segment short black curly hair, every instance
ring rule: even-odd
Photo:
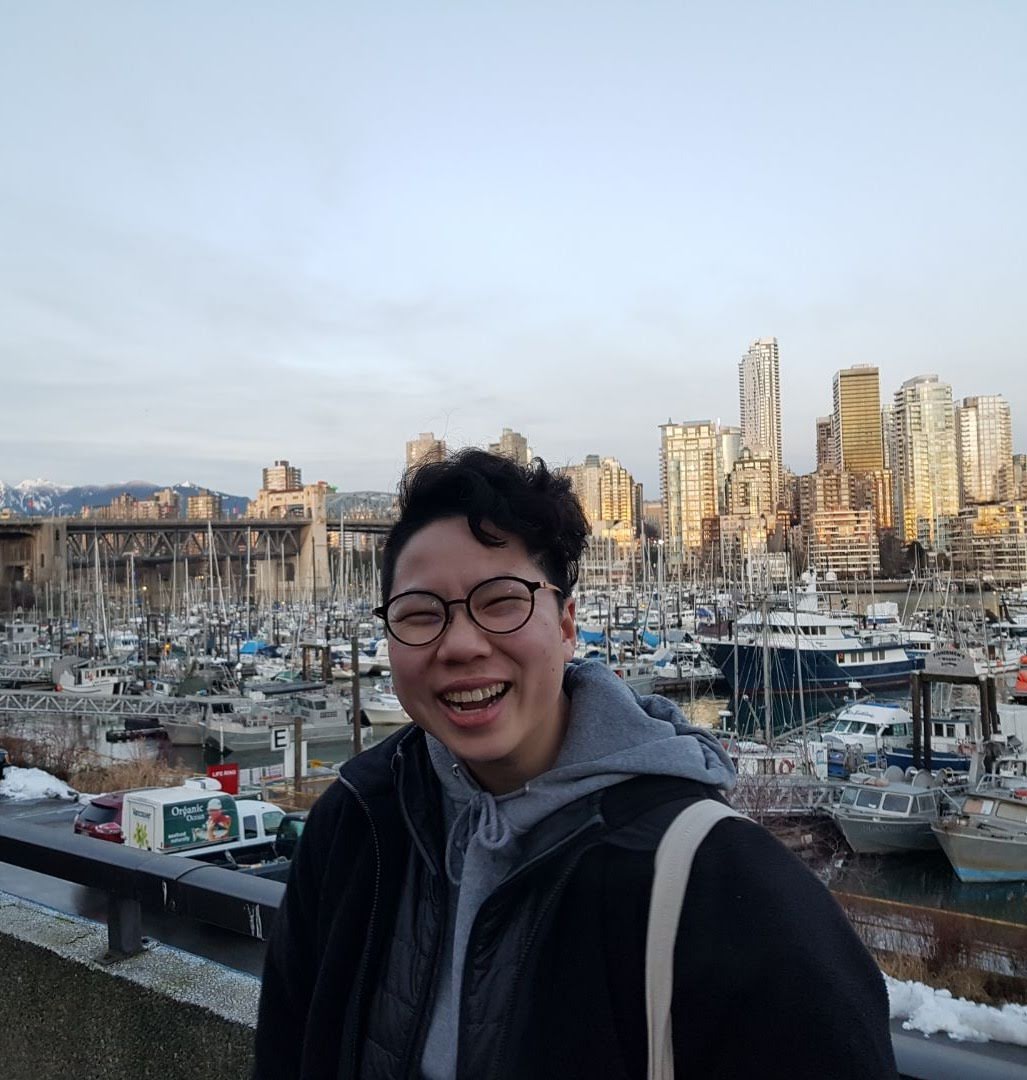
[[[520,538],[530,556],[537,559],[549,582],[560,588],[563,598],[569,597],[577,581],[579,562],[590,527],[568,477],[552,472],[541,458],[523,467],[508,458],[471,447],[448,455],[443,460],[428,462],[408,469],[399,487],[400,518],[388,534],[383,554],[381,580],[383,604],[390,599],[397,558],[408,540],[422,528],[440,519],[464,517],[475,538],[486,547],[503,546],[504,541],[484,526]]]

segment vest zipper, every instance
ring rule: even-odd
[[[439,962],[445,937],[446,919],[448,919],[448,897],[443,892],[438,901],[446,908],[441,919],[436,918],[436,932],[430,970],[419,998],[417,1009],[400,1076],[417,1078],[420,1074],[419,1068],[415,1068],[415,1062],[419,1064],[425,1042],[425,1018],[428,1004],[432,1000],[438,974]]]
[[[381,876],[381,852],[377,831],[372,814],[365,800],[354,785],[344,778],[340,777],[341,782],[349,789],[367,817],[370,828],[375,857],[375,877],[371,912],[368,920],[366,941],[361,960],[353,1002],[355,1013],[354,1037],[351,1051],[349,1071],[344,1074],[340,1072],[340,1080],[354,1080],[357,1076],[357,1063],[360,1029],[360,1015],[370,953],[375,934],[379,903]]]
[[[577,866],[584,852],[579,852],[563,871],[545,899],[541,909],[522,946],[510,986],[510,1000],[516,1000],[517,987],[522,978],[527,960],[539,931],[552,905],[562,893],[569,878]],[[511,1027],[511,1016],[508,1010],[506,1022],[500,1032],[496,1052],[493,1059],[494,1066],[490,1073],[491,1077],[498,1079],[502,1074],[502,1065]]]

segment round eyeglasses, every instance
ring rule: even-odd
[[[446,600],[432,592],[417,590],[405,592],[392,597],[386,605],[374,609],[374,614],[383,619],[388,633],[400,643],[409,646],[429,645],[441,636],[452,619],[451,609],[455,605],[465,605],[470,619],[481,629],[492,634],[508,634],[517,631],[527,623],[534,611],[536,591],[551,590],[562,596],[563,592],[559,587],[543,581],[530,581],[512,576],[500,576],[481,581],[463,598]]]

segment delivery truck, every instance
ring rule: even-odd
[[[257,800],[238,799],[222,791],[217,780],[199,776],[176,787],[143,789],[124,793],[122,812],[122,828],[125,846],[143,850],[217,861],[252,857],[271,851],[278,827],[284,816],[283,810],[273,804]]]

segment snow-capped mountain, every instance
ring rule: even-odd
[[[204,488],[190,483],[163,485],[145,481],[133,481],[111,484],[68,486],[42,480],[28,480],[12,485],[0,481],[0,510],[8,510],[15,516],[49,517],[78,515],[85,507],[105,507],[116,497],[127,492],[138,499],[149,499],[159,490],[170,486],[184,499],[191,495],[199,494]],[[235,515],[244,511],[248,501],[246,497],[221,493],[226,515]]]

